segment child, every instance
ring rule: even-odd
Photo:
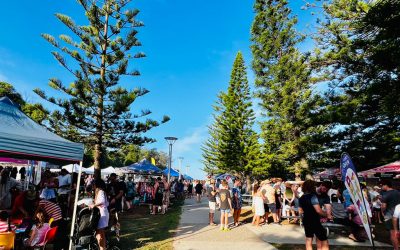
[[[228,189],[228,184],[226,180],[222,180],[221,188],[218,194],[218,195],[220,199],[221,222],[221,226],[220,227],[221,231],[229,231],[228,224],[228,215],[233,211],[232,208],[232,201],[230,193]]]
[[[0,232],[4,232],[13,231],[17,228],[13,225],[9,225],[9,220],[8,222],[9,216],[9,214],[5,211],[1,211],[0,214]]]
[[[49,223],[45,223],[45,215],[43,210],[42,209],[38,209],[35,214],[36,224],[32,227],[31,232],[30,238],[29,239],[25,239],[24,244],[25,246],[29,246],[32,247],[40,243],[44,240],[46,232],[50,229]]]

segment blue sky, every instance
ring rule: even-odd
[[[205,174],[201,170],[201,143],[207,139],[207,126],[212,120],[212,106],[216,99],[216,95],[227,88],[234,58],[239,49],[243,53],[248,67],[251,63],[250,42],[250,28],[254,14],[252,9],[253,0],[134,0],[131,6],[140,10],[139,19],[145,23],[145,27],[140,28],[138,36],[143,45],[138,50],[146,53],[146,58],[132,61],[130,66],[142,72],[140,77],[121,80],[121,84],[127,88],[142,87],[147,88],[151,92],[136,101],[131,108],[133,113],[143,109],[150,109],[153,113],[150,118],[161,119],[163,115],[171,116],[171,121],[151,131],[147,135],[157,139],[156,143],[145,145],[149,148],[156,148],[168,152],[164,136],[176,136],[178,140],[173,147],[173,158],[183,157],[182,167],[190,166],[189,174],[196,178],[204,178]],[[33,1],[27,0],[4,2],[0,23],[1,36],[0,43],[0,81],[10,82],[29,101],[44,102],[31,91],[38,86],[51,94],[58,94],[51,91],[47,84],[49,78],[56,77],[68,83],[72,80],[71,76],[55,61],[50,53],[53,49],[39,34],[48,33],[56,36],[60,34],[71,34],[53,15],[58,12],[69,15],[75,19],[78,24],[86,23],[80,8],[74,0],[55,1],[51,0]],[[299,19],[299,29],[307,32],[311,31],[307,26],[314,19],[309,13],[300,9],[305,2],[298,0],[291,3],[291,7]],[[309,40],[301,46],[303,50],[309,49],[312,44]],[[253,75],[249,69],[249,82],[253,83]],[[175,160],[172,166],[177,166],[179,161]]]

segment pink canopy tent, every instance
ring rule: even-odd
[[[363,171],[358,174],[362,175],[366,175],[378,173],[384,173],[389,172],[396,173],[400,173],[400,160],[382,166],[364,171]]]
[[[27,160],[17,159],[2,157],[0,157],[0,163],[6,163],[19,164],[28,165],[29,163],[29,161]]]
[[[339,178],[340,178],[341,175],[340,168],[329,168],[325,170],[314,175],[313,176],[314,178],[319,179],[326,179],[330,177],[331,176],[335,176]]]

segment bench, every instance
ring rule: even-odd
[[[341,224],[339,224],[331,222],[324,222],[326,223],[321,223],[322,225],[326,230],[327,237],[329,237],[330,232],[331,230],[329,229],[340,229],[344,230],[349,228],[349,226]],[[375,225],[370,225],[371,229],[376,227],[375,226]],[[363,225],[359,225],[360,227],[364,227]]]
[[[246,204],[252,205],[252,196],[248,194],[243,194],[242,197],[242,202],[244,203],[248,203]]]

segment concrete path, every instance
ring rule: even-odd
[[[246,227],[242,226],[235,228],[228,232],[223,232],[219,230],[219,226],[208,226],[208,202],[205,197],[200,204],[196,203],[194,199],[186,200],[181,217],[180,224],[177,230],[177,234],[174,243],[174,250],[201,250],[205,249],[222,250],[240,250],[249,249],[256,250],[260,249],[267,250],[273,250],[276,248],[264,241]],[[219,224],[219,211],[216,214],[215,222]],[[231,223],[232,218],[230,218]]]
[[[194,199],[187,199],[184,204],[179,226],[177,230],[177,234],[174,240],[174,250],[198,250],[203,249],[228,250],[243,250],[250,249],[254,250],[263,249],[277,249],[268,243],[291,244],[304,244],[304,231],[299,225],[268,225],[260,227],[255,227],[250,224],[246,224],[232,229],[228,232],[223,232],[219,230],[219,226],[208,226],[208,202],[206,198],[202,198],[202,203],[196,203]],[[360,243],[356,243],[346,237],[336,235],[328,240],[330,245],[363,246],[370,246],[368,242]],[[385,247],[389,245],[375,241],[376,246]],[[220,212],[216,212],[215,222],[219,223]],[[229,218],[230,222],[232,222],[232,217]]]
[[[297,225],[268,225],[257,228],[247,224],[245,226],[263,240],[270,243],[289,244],[304,244],[304,229]],[[348,238],[340,235],[333,235],[331,234],[328,239],[329,245],[346,246],[366,246],[371,247],[369,241],[361,242],[355,242]],[[375,246],[380,247],[391,247],[390,245],[383,243],[375,241]]]

